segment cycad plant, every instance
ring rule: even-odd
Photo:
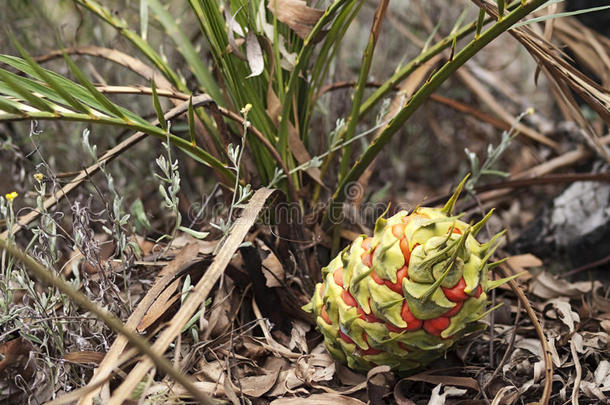
[[[244,147],[254,163],[255,172],[247,174],[254,185],[269,185],[283,189],[290,200],[301,200],[299,191],[308,186],[314,192],[314,198],[299,202],[306,213],[310,202],[319,200],[321,190],[328,188],[333,191],[324,226],[330,227],[329,213],[344,200],[347,185],[357,180],[404,123],[450,75],[496,37],[547,1],[543,0],[518,1],[508,4],[498,0],[495,10],[498,17],[487,17],[483,7],[477,19],[469,24],[457,24],[450,34],[434,44],[427,45],[416,58],[401,66],[370,95],[364,94],[378,37],[389,0],[379,2],[351,99],[351,109],[335,132],[327,152],[318,157],[308,150],[316,97],[327,80],[330,67],[348,28],[365,2],[358,0],[336,0],[323,9],[311,7],[301,0],[281,0],[225,1],[189,0],[190,17],[197,20],[203,39],[191,41],[175,18],[161,0],[141,1],[141,30],[130,26],[100,2],[93,0],[73,0],[78,6],[92,13],[117,30],[140,51],[140,59],[147,68],[137,72],[150,80],[150,88],[133,91],[151,94],[158,120],[151,123],[103,94],[114,90],[94,85],[71,59],[70,53],[87,53],[88,50],[67,48],[54,56],[64,56],[72,76],[72,80],[43,68],[14,40],[19,56],[0,55],[0,121],[33,120],[67,120],[118,126],[163,139],[168,135],[172,144],[214,171],[219,181],[230,189],[244,180],[235,178],[235,171],[229,170],[230,160],[226,145],[238,142],[244,120],[242,110],[246,105],[252,106],[247,115],[248,131]],[[385,116],[362,153],[354,161],[353,148],[357,127],[371,111],[381,108],[381,101],[421,65],[449,48],[451,56],[430,75],[414,94]],[[151,15],[155,18],[183,57],[191,74],[188,81],[146,38],[146,25]],[[189,136],[177,136],[166,123],[159,96],[169,97],[175,105],[188,105]],[[339,164],[337,184],[327,184],[322,177],[335,164]],[[461,50],[456,46],[458,39],[471,38]],[[112,55],[89,50],[90,54],[113,59]],[[198,97],[194,104],[192,97],[200,93],[207,95]],[[203,57],[202,48],[210,58]]]

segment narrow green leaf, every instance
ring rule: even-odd
[[[497,0],[498,12],[499,17],[498,18],[499,20],[503,18],[504,17],[505,5],[505,0]]]
[[[488,291],[496,288],[527,273],[528,272],[524,271],[513,275],[503,278],[497,280],[489,281],[486,287]]]
[[[32,68],[47,85],[57,92],[57,94],[74,109],[78,112],[92,114],[91,108],[82,103],[78,100],[63,87],[37,63],[33,59],[25,49],[20,44],[12,34],[9,34],[11,41],[22,57]]]
[[[160,126],[166,131],[167,131],[167,123],[165,120],[163,111],[160,102],[156,89],[156,85],[154,79],[154,77],[151,81],[151,85],[153,100],[154,109],[155,109]]]
[[[27,116],[10,114],[0,114],[0,122],[9,121],[14,121],[18,119],[59,120],[74,121],[92,123],[90,122],[127,128],[136,131],[140,131],[153,136],[161,140],[166,140],[168,136],[166,131],[149,123],[143,124],[135,122],[127,121],[117,118],[101,116],[96,119],[87,114],[69,112],[47,111],[35,111],[27,113]],[[209,153],[200,147],[194,146],[187,140],[170,133],[169,135],[171,143],[183,151],[195,160],[203,164],[212,168],[229,182],[235,182],[235,174],[230,170],[221,162]]]
[[[466,182],[470,176],[469,172],[462,180],[456,188],[453,194],[442,209],[441,212],[451,217],[455,204],[459,198],[459,197]]]
[[[194,230],[190,228],[182,226],[181,225],[178,229],[194,237],[194,238],[202,240],[206,238],[209,234],[209,232],[197,231]]]
[[[209,94],[219,105],[224,105],[224,99],[217,83],[208,67],[203,62],[201,57],[194,47],[190,40],[180,27],[176,18],[171,15],[159,0],[148,0],[148,5],[155,14],[167,34],[175,43],[178,51],[182,54],[190,68],[205,92]]]
[[[514,25],[513,28],[515,28],[534,23],[544,21],[550,19],[560,18],[582,14],[600,11],[610,9],[610,5],[605,5],[607,6],[602,6],[585,9],[576,10],[567,12],[557,13],[543,16],[530,19],[519,23]]]
[[[347,121],[347,126],[342,138],[347,142],[353,138],[358,122],[358,116],[368,78],[377,41],[378,35],[378,30],[385,16],[389,2],[389,0],[381,0],[376,12],[370,33],[367,45],[363,53],[362,58],[361,67],[352,98],[352,109]],[[348,170],[352,165],[352,144],[350,143],[344,147],[339,172],[339,179],[345,176]]]
[[[23,106],[19,103],[7,98],[0,95],[0,110],[10,113],[15,114],[25,115],[26,114],[21,107]]]
[[[188,92],[188,89],[180,78],[171,68],[163,58],[151,47],[149,43],[136,33],[128,28],[127,24],[124,20],[119,18],[110,10],[94,0],[73,0],[95,14],[100,18],[119,31],[121,35],[131,42],[152,62],[177,89],[184,92]]]
[[[482,229],[485,224],[491,217],[495,209],[493,207],[480,221],[473,226],[472,234],[475,238],[477,236],[478,232]]]
[[[471,42],[455,55],[454,59],[441,67],[413,96],[409,101],[392,119],[385,127],[379,135],[367,148],[345,177],[341,179],[339,184],[332,196],[332,200],[328,207],[332,207],[343,202],[346,196],[345,191],[347,186],[358,179],[393,136],[423,103],[436,90],[461,66],[469,60],[479,51],[494,39],[509,29],[524,17],[548,1],[549,0],[530,0],[526,5],[517,7],[487,30],[476,40]],[[332,225],[329,216],[331,208],[327,208],[323,227],[327,229]]]
[[[20,81],[17,75],[13,77],[10,73],[3,69],[0,69],[0,79],[9,87],[14,91],[23,99],[28,102],[34,107],[42,111],[51,112],[55,112],[56,110],[52,104],[41,98],[36,96],[30,92],[20,85]]]
[[[104,105],[99,103],[93,95],[84,87],[54,72],[45,69],[45,72],[50,75],[63,87],[81,101],[106,114],[113,116],[116,115],[105,109]],[[37,81],[28,78],[10,74],[20,80],[23,86],[26,86],[29,91],[38,93],[52,101],[58,103],[62,103],[63,99],[53,90]],[[0,55],[0,62],[3,62],[13,67],[30,76],[40,79],[36,72],[27,62],[20,58],[7,55]],[[123,116],[127,116],[129,120],[143,124],[147,124],[146,120],[124,108],[117,106],[121,111]]]
[[[460,28],[467,14],[468,10],[466,9],[464,9],[457,19],[451,31],[450,30],[450,34],[456,34]]]

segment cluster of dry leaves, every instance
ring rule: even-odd
[[[287,315],[295,307],[287,304],[291,299],[300,302],[307,299],[297,277],[288,273],[270,246],[252,234],[247,237],[252,244],[231,255],[226,269],[210,291],[210,297],[197,324],[198,342],[188,333],[178,334],[169,351],[176,367],[193,377],[197,388],[213,397],[236,405],[249,402],[279,404],[445,404],[509,404],[537,402],[545,385],[545,353],[531,320],[510,287],[500,290],[494,300],[504,306],[493,313],[493,329],[468,338],[429,369],[410,376],[398,376],[383,365],[362,376],[334,362],[325,350],[310,320]],[[544,331],[554,369],[551,403],[608,403],[610,390],[610,364],[608,357],[610,322],[609,288],[598,281],[569,282],[543,271],[544,264],[532,255],[512,256],[507,265],[513,271],[522,273],[518,283],[525,291]],[[140,295],[139,303],[125,324],[152,338],[174,321],[181,306],[184,280],[188,276],[196,283],[210,273],[210,255],[217,242],[199,241],[183,234],[163,258],[150,252],[150,243],[140,242],[147,254],[139,266],[155,269],[156,276],[133,294]],[[74,351],[65,355],[62,366],[95,365],[98,369],[89,386],[57,398],[53,403],[68,403],[77,399],[82,403],[91,403],[91,396],[98,393],[104,403],[116,394],[117,386],[140,360],[125,338],[118,337],[108,352]],[[147,403],[192,401],[191,394],[168,378],[153,373],[138,381],[130,401],[143,400]],[[29,345],[23,340],[15,339],[1,345],[0,373],[18,372],[31,377],[34,371],[28,368]]]

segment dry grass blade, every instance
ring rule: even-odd
[[[196,244],[190,244],[183,248],[171,262],[161,270],[155,281],[151,287],[130,316],[125,325],[128,329],[135,330],[137,326],[148,310],[163,290],[171,281],[179,270],[196,258],[200,247]],[[107,380],[111,375],[115,367],[128,342],[124,336],[118,336],[112,345],[92,377],[87,386],[92,387],[99,387],[94,389],[87,394],[80,397],[78,404],[83,405],[87,405],[92,404],[93,397],[97,395],[101,388],[99,382]]]
[[[559,150],[559,144],[529,127],[519,122],[515,123],[514,117],[509,113],[496,100],[489,90],[487,90],[467,69],[460,69],[457,73],[464,84],[499,117],[508,124],[513,125],[518,132],[542,144],[549,146],[555,150]]]
[[[470,377],[451,376],[439,375],[433,375],[427,372],[423,372],[406,378],[407,380],[414,381],[426,382],[434,385],[441,384],[469,388],[475,391],[479,391],[480,388],[478,382],[474,379]]]
[[[110,377],[109,375],[106,379],[100,380],[96,383],[92,385],[87,385],[85,386],[58,397],[51,401],[45,403],[45,405],[57,405],[72,404],[74,403],[84,396],[86,396],[94,390],[98,389],[107,382]]]
[[[314,394],[308,397],[302,398],[303,397],[283,398],[277,399],[271,402],[270,405],[365,405],[365,403],[355,398],[336,394],[326,393],[324,394]]]
[[[603,85],[607,88],[610,84],[610,41],[605,37],[586,27],[575,18],[569,17],[556,20],[554,26],[555,27],[554,34],[557,38],[567,45],[574,54],[579,63],[599,77]]]
[[[43,205],[45,209],[49,209],[59,202],[61,198],[66,196],[80,185],[84,181],[99,170],[102,163],[106,163],[114,159],[126,150],[133,146],[148,136],[148,135],[142,132],[137,132],[114,147],[110,149],[99,158],[98,162],[80,171],[78,175],[70,182],[44,201]],[[40,210],[33,210],[28,214],[19,218],[13,227],[0,234],[0,239],[6,239],[9,233],[14,234],[22,229],[41,215]],[[165,114],[165,119],[170,120],[183,114],[188,110],[188,101],[180,104]],[[193,106],[201,106],[214,102],[209,96],[204,94],[194,97],[192,101]],[[154,125],[159,123],[155,120]]]
[[[162,354],[180,333],[185,325],[205,300],[216,282],[222,275],[227,265],[252,226],[255,222],[267,199],[273,194],[274,190],[262,188],[255,193],[234,226],[225,242],[204,275],[189,295],[166,329],[160,335],[151,348],[156,352]],[[122,384],[116,389],[107,405],[120,405],[132,392],[153,365],[146,357],[134,367]]]

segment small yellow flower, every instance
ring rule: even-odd
[[[242,115],[246,115],[252,108],[252,104],[248,103],[240,110],[240,111]]]
[[[35,173],[33,176],[35,180],[37,180],[39,183],[43,181],[44,175],[41,173]]]
[[[16,198],[18,197],[18,193],[14,191],[13,192],[6,194],[5,197],[9,202],[11,202]]]

